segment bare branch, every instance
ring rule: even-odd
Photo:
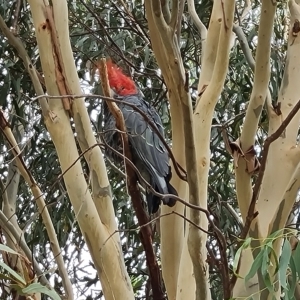
[[[53,289],[50,283],[43,274],[43,271],[39,268],[39,264],[35,259],[31,251],[25,241],[22,232],[19,232],[14,226],[7,218],[1,210],[0,211],[0,223],[1,227],[9,233],[13,234],[12,235],[19,244],[21,248],[24,252],[29,260],[32,264],[33,268],[34,269],[36,273],[40,278],[41,283],[45,285],[50,289]]]
[[[31,61],[23,44],[21,40],[11,32],[5,23],[1,15],[0,17],[0,28],[3,34],[8,40],[9,44],[15,48],[19,56],[22,60],[27,71],[28,72],[34,86],[37,95],[43,95],[44,93],[43,89],[40,83],[37,72]],[[48,115],[49,111],[48,103],[47,102],[46,98],[43,96],[39,98],[39,101],[44,115]]]
[[[66,268],[64,262],[59,244],[55,230],[48,210],[42,193],[35,180],[30,172],[27,167],[21,155],[21,153],[13,134],[10,129],[9,124],[5,118],[2,111],[0,111],[0,126],[2,133],[8,144],[16,160],[17,166],[21,174],[29,186],[36,200],[40,214],[41,214],[49,239],[51,248],[56,261],[66,294],[70,300],[74,298],[72,285]]]
[[[149,226],[142,227],[139,235],[145,251],[146,259],[151,280],[151,284],[154,298],[158,300],[163,300],[165,297],[162,288],[160,271],[153,248],[152,241],[151,227]],[[138,189],[137,180],[137,176],[134,169],[128,164],[126,159],[126,166],[127,180],[128,192],[131,198],[139,224],[142,225],[147,224],[149,219],[143,207],[140,191]],[[125,156],[130,161],[132,161],[130,148],[129,147],[128,139],[125,122],[121,111],[117,105],[113,102],[108,101],[107,104],[111,113],[115,117],[116,123],[116,127],[121,131],[121,135],[123,142],[123,148]],[[110,96],[110,92],[107,73],[106,60],[101,58],[99,71],[100,71],[101,82],[105,96]]]
[[[171,19],[170,5],[170,1],[166,0],[160,1],[161,3],[161,8],[165,22],[169,24]]]
[[[265,140],[263,149],[262,154],[261,164],[257,180],[256,179],[255,185],[253,189],[253,193],[251,202],[248,213],[247,219],[252,217],[254,212],[255,204],[257,200],[259,192],[264,175],[265,170],[268,156],[269,149],[271,144],[281,136],[283,132],[289,124],[300,109],[300,99],[276,131]]]
[[[177,26],[177,24],[179,16],[179,0],[173,0],[172,3],[171,19],[169,25],[173,32],[174,33],[175,33]]]
[[[242,29],[239,25],[234,24],[233,27],[233,31],[237,36],[240,43],[241,48],[250,67],[252,71],[254,71],[255,65],[255,61],[252,55],[251,51],[249,47],[248,42],[244,33]]]
[[[188,11],[195,25],[200,33],[201,37],[202,52],[201,59],[204,57],[203,52],[204,54],[206,44],[207,34],[207,29],[200,19],[196,12],[195,7],[194,0],[187,0],[188,7]]]
[[[21,0],[17,0],[16,3],[13,15],[12,28],[14,33],[17,34],[18,31],[17,26],[18,21],[21,8],[22,1]]]
[[[183,11],[184,13],[185,0],[180,0],[179,3],[179,8],[177,21],[176,32],[177,39],[180,45],[181,33],[182,25]]]
[[[270,76],[270,62],[271,40],[276,5],[272,1],[264,0],[261,9],[262,14],[260,21],[258,36],[258,44],[257,48],[253,89],[250,98],[240,139],[243,152],[246,151],[254,145],[256,132],[258,127],[258,124],[264,103],[268,94],[268,87]],[[236,182],[237,198],[243,219],[245,220],[249,207],[251,201],[252,193],[251,175],[246,172],[246,162],[240,159],[239,163],[239,167],[235,169],[236,177]]]
[[[245,120],[241,136],[241,143],[244,151],[245,150],[249,149],[254,143],[260,115],[267,95],[268,85],[270,77],[270,61],[271,41],[276,4],[268,0],[264,0],[261,9],[262,14],[259,27],[255,69],[253,89],[251,95],[249,105],[246,113]]]

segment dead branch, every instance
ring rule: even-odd
[[[151,227],[148,225],[141,228],[139,235],[145,251],[147,264],[153,293],[153,298],[159,300],[165,299],[164,293],[162,289],[162,283],[160,269],[156,259],[152,243]],[[140,226],[148,223],[149,219],[142,204],[141,194],[138,188],[137,180],[137,176],[134,169],[126,161],[127,185],[129,194],[131,198],[136,215]],[[125,157],[132,161],[131,153],[128,142],[128,138],[124,119],[121,111],[115,103],[107,101],[107,104],[110,111],[115,118],[116,122],[116,127],[120,130],[123,143],[123,148]],[[106,65],[106,59],[100,59],[100,72],[101,82],[105,96],[110,96],[110,91],[108,81]]]

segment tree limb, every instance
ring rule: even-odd
[[[22,60],[27,71],[28,72],[34,86],[35,92],[36,90],[37,95],[43,95],[44,93],[43,89],[40,83],[40,81],[38,77],[38,74],[29,57],[25,48],[21,40],[11,32],[5,23],[1,15],[0,18],[0,28],[3,34],[8,40],[9,44],[15,48],[17,52],[17,53]],[[45,96],[39,98],[39,102],[41,106],[44,115],[48,115],[49,113],[49,107]]]
[[[249,105],[246,112],[245,120],[241,134],[241,138],[240,138],[242,150],[245,152],[255,143],[255,137],[258,126],[258,124],[262,110],[268,91],[268,87],[270,76],[270,62],[271,40],[273,29],[273,25],[276,6],[271,0],[263,0],[261,10],[262,14],[260,20],[258,36],[258,44],[257,48],[253,89],[250,98]],[[239,162],[239,167],[235,169],[236,175],[236,181],[237,197],[242,216],[245,222],[247,212],[250,204],[252,195],[251,180],[251,175],[246,172],[246,162],[240,159]]]
[[[10,128],[8,121],[6,120],[2,111],[0,111],[0,126],[2,133],[8,144],[10,149],[14,156],[18,169],[30,188],[35,199],[49,238],[51,248],[56,262],[58,266],[59,272],[62,279],[63,285],[68,298],[72,299],[74,298],[72,285],[67,271],[64,262],[59,244],[53,224],[42,193],[35,180],[30,172],[27,167],[22,157],[21,152]]]
[[[154,299],[161,300],[165,299],[162,287],[162,283],[159,266],[157,262],[152,243],[152,230],[150,226],[143,226],[149,222],[148,216],[144,209],[141,198],[141,194],[138,188],[137,177],[135,171],[130,164],[129,165],[125,159],[128,192],[131,198],[136,215],[140,226],[142,225],[139,235],[145,251],[146,259],[150,277],[153,294]],[[132,161],[131,150],[130,152],[126,127],[122,112],[116,104],[108,101],[107,104],[110,111],[116,121],[116,126],[120,131],[123,144],[124,156],[130,161]],[[106,97],[110,97],[110,92],[107,74],[106,59],[100,59],[100,76],[104,94]]]
[[[207,29],[200,19],[196,12],[195,7],[194,0],[187,0],[188,7],[188,11],[191,17],[201,36],[201,47],[202,49],[201,62],[204,56],[204,52],[206,45],[207,33]]]
[[[240,43],[241,48],[244,54],[246,61],[248,62],[249,66],[254,73],[255,63],[255,61],[253,57],[246,37],[242,29],[239,25],[234,24],[233,27],[233,31],[237,36],[238,39]]]

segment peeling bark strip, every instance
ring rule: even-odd
[[[0,126],[2,131],[5,131],[3,130],[7,127],[10,127],[10,124],[9,123],[4,116],[3,112],[4,111],[0,110]]]
[[[299,32],[300,32],[300,23],[298,19],[296,19],[293,26],[292,31],[292,33],[293,37],[297,37]]]
[[[47,6],[45,12],[46,22],[42,26],[43,31],[47,29],[50,31],[52,41],[53,51],[53,57],[55,65],[55,72],[57,84],[59,90],[61,95],[69,95],[73,93],[67,81],[64,70],[65,70],[61,53],[61,49],[59,41],[56,33],[56,29],[53,13],[52,7]],[[72,104],[72,98],[62,98],[63,105],[65,110],[68,111],[71,117],[72,112],[71,108]]]
[[[234,167],[238,169],[238,162],[241,156],[246,162],[246,171],[251,175],[259,171],[260,165],[260,163],[256,155],[256,152],[253,145],[248,149],[244,152],[242,149],[242,147],[240,139],[238,139],[234,142],[229,142],[230,149],[228,150],[232,151],[230,153],[234,160]]]

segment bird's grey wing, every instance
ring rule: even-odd
[[[166,149],[159,137],[141,114],[133,108],[122,104],[120,107],[124,116],[125,123],[129,136],[129,140],[131,145],[136,153],[139,157],[148,167],[150,173],[153,173],[153,168],[160,176],[164,177],[168,174],[169,170],[168,160],[169,160],[168,154]],[[155,116],[156,120],[150,115],[148,110],[149,108],[145,103],[134,99],[127,99],[128,97],[123,100],[133,103],[140,109],[148,115],[150,120],[155,124],[159,131],[163,134],[163,130],[159,116]]]

